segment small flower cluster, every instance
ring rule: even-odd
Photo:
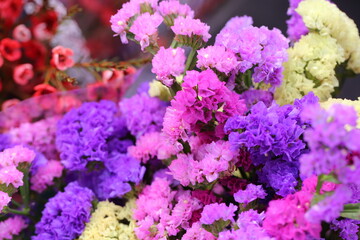
[[[31,164],[35,157],[35,153],[31,150],[20,145],[10,148],[5,149],[3,152],[0,152],[0,206],[0,211],[2,211],[4,207],[8,205],[11,200],[11,195],[15,193],[19,187],[23,185],[24,170],[26,171],[27,166]]]

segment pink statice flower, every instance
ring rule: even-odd
[[[285,240],[297,239],[301,240],[305,240],[311,237],[318,239],[320,236],[321,229],[321,225],[317,223],[311,223],[306,219],[305,214],[309,208],[312,200],[313,194],[303,190],[289,195],[282,199],[276,200],[272,200],[269,204],[263,224],[264,229],[272,236],[278,239]]]
[[[1,222],[0,223],[0,239],[13,239],[14,236],[19,235],[21,231],[27,227],[27,225],[25,221],[22,217],[18,216],[13,216],[15,217],[8,218],[8,219]]]
[[[44,154],[48,159],[56,159],[58,153],[56,149],[55,142],[56,128],[58,120],[58,117],[48,117],[48,118],[32,123],[27,122],[22,124],[16,128],[9,129],[9,134],[11,141],[17,144],[21,144],[29,146]],[[69,104],[71,99],[67,98]]]
[[[218,139],[224,137],[223,126],[228,118],[235,115],[241,115],[245,112],[246,108],[244,101],[240,99],[239,95],[226,87],[224,82],[220,81],[215,73],[211,70],[208,70],[200,72],[194,71],[189,71],[185,77],[182,86],[182,90],[178,92],[171,102],[171,106],[166,109],[163,126],[163,131],[171,138],[175,140],[180,138],[186,140],[194,133],[210,142]]]
[[[9,187],[10,183],[13,187],[17,188],[23,185],[23,173],[16,168],[16,166],[8,166],[4,167],[1,167],[0,170],[0,184],[4,184]]]
[[[175,236],[179,233],[180,229],[187,229],[191,227],[189,222],[194,212],[202,208],[202,205],[198,199],[192,197],[189,191],[172,191],[170,187],[170,182],[164,178],[156,178],[150,186],[145,187],[143,191],[140,195],[136,203],[137,207],[134,212],[134,218],[137,222],[137,226],[135,229],[136,236],[140,239],[167,239],[168,236]]]
[[[155,55],[152,61],[152,72],[156,75],[157,79],[161,81],[165,85],[170,87],[173,83],[175,78],[183,73],[185,69],[185,64],[186,58],[184,49],[180,48],[174,48],[176,49],[171,48],[165,49],[164,47],[160,47],[159,51]]]
[[[237,158],[237,154],[231,151],[228,142],[224,141],[211,142],[213,143],[205,144],[201,145],[198,149],[194,149],[192,154],[178,154],[176,159],[172,161],[169,167],[170,173],[174,178],[180,182],[183,186],[194,185],[202,183],[206,180],[208,182],[212,182],[224,175],[229,174],[233,168],[236,162]]]
[[[72,58],[72,57],[74,54],[72,49],[63,47],[64,46],[56,46],[56,47],[52,49],[52,55],[51,64],[59,70],[64,71],[74,66],[74,61]]]
[[[164,23],[168,26],[173,26],[174,24],[174,18],[175,20],[178,16],[182,16],[184,17],[188,16],[192,18],[194,17],[194,11],[186,4],[182,4],[177,0],[170,0],[168,1],[161,1],[158,8],[159,13],[164,17]]]
[[[233,52],[226,50],[226,48],[222,46],[209,46],[196,51],[198,52],[198,56],[197,67],[202,69],[206,69],[210,68],[226,74],[228,75],[228,74],[237,69],[238,63],[236,55]]]
[[[183,235],[182,240],[216,240],[216,238],[214,235],[203,228],[202,227],[200,222],[196,222],[190,227],[192,228],[187,229],[186,233]]]
[[[25,64],[18,65],[14,68],[13,77],[14,80],[17,84],[22,85],[26,85],[34,76],[33,66],[29,63],[25,63]]]
[[[202,205],[198,199],[192,197],[189,191],[181,191],[176,195],[175,199],[177,203],[174,206],[171,211],[171,214],[167,215],[165,214],[162,218],[162,222],[166,222],[166,230],[170,236],[175,236],[179,231],[179,227],[186,229],[190,228],[189,220],[191,219],[193,212],[198,210],[202,208]]]
[[[20,145],[19,145],[14,146],[14,147],[6,149],[2,152],[0,152],[0,167],[12,166],[16,166],[20,163],[30,163],[34,160],[35,156],[35,152],[27,148]]]
[[[229,207],[224,203],[212,203],[214,204],[206,205],[204,208],[202,213],[201,214],[200,222],[203,224],[208,225],[215,223],[217,221],[221,220],[225,221],[229,220],[234,223],[234,218],[236,210],[237,212],[238,207],[230,203]]]
[[[161,160],[169,158],[177,153],[182,150],[182,144],[173,144],[168,140],[166,136],[159,132],[150,132],[138,138],[135,146],[130,146],[128,149],[128,153],[133,157],[139,160],[144,163],[151,159],[156,157]]]
[[[134,34],[134,37],[136,41],[138,41],[141,47],[141,50],[143,50],[157,40],[157,29],[161,23],[162,23],[163,19],[158,13],[156,13],[152,15],[147,12],[136,18],[129,30],[130,32]]]
[[[111,16],[110,20],[111,26],[112,31],[115,32],[115,36],[119,35],[122,42],[122,43],[127,44],[128,42],[127,36],[127,32],[129,28],[128,23],[131,18],[138,14],[140,14],[140,9],[138,5],[131,1],[123,4],[121,9],[115,14]]]
[[[63,168],[62,164],[58,161],[54,160],[49,160],[44,166],[40,166],[36,172],[31,178],[31,189],[39,193],[43,192],[47,187],[52,185],[54,184],[53,180],[55,179],[53,178],[60,178],[62,174]]]
[[[262,199],[264,199],[267,195],[267,194],[261,185],[248,184],[245,190],[240,190],[234,194],[235,201],[241,203],[247,204],[259,198]]]
[[[8,195],[9,194],[2,191],[0,191],[0,213],[1,213],[4,207],[8,205],[8,204],[11,200],[11,197]]]
[[[209,33],[210,27],[206,24],[202,22],[198,19],[193,19],[192,17],[188,16],[184,17],[182,16],[178,16],[174,21],[174,25],[171,27],[172,31],[176,34],[175,39],[182,44],[183,44],[197,48],[202,45],[209,40],[211,36]]]
[[[192,18],[194,17],[194,11],[186,4],[182,4],[177,0],[167,0],[165,1],[161,1],[159,4],[158,10],[161,15],[165,17],[165,16],[169,15],[184,16],[184,17],[188,16]]]

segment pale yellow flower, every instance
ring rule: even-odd
[[[135,207],[135,200],[131,200],[123,207],[119,206],[107,201],[99,202],[96,210],[92,214],[90,221],[86,225],[85,230],[79,238],[79,240],[137,240],[134,231],[135,226],[135,222],[132,218],[132,211]]]
[[[356,73],[360,73],[360,41],[359,32],[355,22],[351,19],[334,4],[324,0],[306,0],[301,2],[296,10],[302,17],[309,30],[313,32],[317,32],[321,35],[326,36],[330,36],[337,40],[338,44],[345,50],[345,59],[349,59],[347,68],[352,70]]]
[[[301,38],[293,47],[288,49],[289,59],[284,65],[283,80],[282,84],[275,92],[275,98],[278,104],[282,105],[292,103],[295,99],[300,98],[312,91],[320,98],[320,101],[324,101],[331,97],[331,94],[339,84],[335,74],[335,67],[339,64],[345,61],[343,48],[339,45],[335,39],[328,35],[320,35],[316,33],[309,33],[309,34]]]

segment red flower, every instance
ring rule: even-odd
[[[21,42],[26,42],[30,40],[31,38],[31,32],[25,25],[21,24],[20,23],[13,31],[13,38]]]
[[[40,84],[34,87],[35,92],[33,96],[37,96],[53,93],[57,91],[55,88],[48,84]]]
[[[9,38],[4,38],[0,43],[0,52],[4,58],[10,61],[15,61],[21,58],[21,46],[19,42],[15,40],[13,40]]]
[[[39,16],[34,17],[30,20],[32,20],[33,28],[33,32],[35,37],[40,40],[49,40],[55,33],[57,29],[58,25],[58,16],[56,12],[54,11],[47,11],[45,12]]]
[[[26,64],[22,64],[15,67],[13,75],[13,78],[16,83],[20,85],[26,85],[29,81],[31,79],[34,77],[33,67],[31,64],[27,63]]]
[[[73,52],[71,49],[63,47],[64,46],[58,46],[54,48],[53,47],[52,54],[51,64],[58,69],[63,71],[73,66],[74,65],[74,61],[71,58],[72,55],[73,57]]]
[[[4,19],[5,21],[5,25],[8,26],[12,25],[19,16],[21,13],[23,9],[23,1],[21,0],[0,0],[0,19]]]
[[[42,69],[45,65],[46,55],[47,51],[44,45],[43,46],[40,42],[32,40],[24,43],[22,45],[24,49],[24,53],[26,57],[30,59],[35,69]]]

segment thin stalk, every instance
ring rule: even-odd
[[[24,173],[24,180],[23,178],[24,185],[20,187],[20,191],[23,202],[25,206],[25,208],[29,208],[30,198],[29,181],[29,172],[27,169]]]
[[[10,213],[18,215],[22,215],[26,216],[29,215],[29,211],[30,212],[28,208],[26,208],[22,210],[17,210],[9,208],[6,208],[5,212],[6,211],[8,213]]]
[[[196,49],[192,48],[190,53],[187,59],[186,64],[185,73],[188,69],[189,70],[190,67],[192,63],[194,57],[197,51]]]

